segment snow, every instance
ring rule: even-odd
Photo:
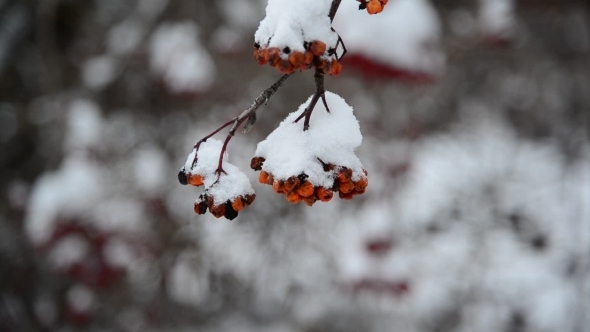
[[[235,31],[252,30],[256,28],[262,18],[262,11],[266,3],[266,0],[221,0],[215,2],[228,25]]]
[[[87,255],[90,249],[88,241],[82,235],[70,235],[60,240],[52,249],[48,257],[49,261],[58,269],[66,269],[76,263],[80,263]]]
[[[86,99],[79,99],[74,101],[70,104],[67,116],[67,129],[64,141],[64,150],[68,151],[81,150],[85,150],[95,148],[99,146],[101,142],[102,128],[102,120],[101,111],[98,105],[93,101]]]
[[[131,16],[111,28],[107,33],[106,40],[108,52],[116,56],[125,55],[131,53],[137,49],[145,33],[145,29],[140,20],[132,16]]]
[[[198,262],[188,252],[179,257],[172,268],[168,271],[167,286],[168,296],[178,303],[188,305],[197,305],[203,302],[209,294],[209,284],[208,279],[209,277],[207,269],[203,266],[198,266]]]
[[[409,70],[438,74],[443,70],[445,62],[445,56],[439,44],[442,31],[440,19],[429,0],[396,0],[388,2],[383,11],[377,15],[369,15],[364,11],[359,11],[357,3],[343,1],[334,20],[334,28],[342,38],[348,50],[352,54],[362,55],[386,65],[403,68]]]
[[[216,71],[212,58],[204,47],[199,41],[199,28],[194,22],[187,21],[177,23],[165,22],[160,24],[152,36],[149,47],[149,55],[150,67],[154,74],[161,77],[167,88],[173,93],[188,93],[195,92],[199,93],[207,91],[214,82]]]
[[[254,36],[256,42],[263,47],[277,47],[281,49],[288,47],[292,50],[303,52],[305,51],[304,42],[311,42],[316,40],[323,41],[329,48],[335,47],[338,39],[337,34],[331,30],[331,23],[328,15],[331,5],[332,0],[301,0],[297,1],[287,0],[269,0],[266,10],[266,16],[260,23],[260,25]]]
[[[321,100],[316,105],[311,117],[309,130],[303,131],[304,118],[297,123],[293,123],[304,111],[312,97],[302,104],[297,111],[290,114],[281,123],[265,140],[259,143],[255,155],[266,159],[261,169],[273,175],[275,179],[285,180],[292,176],[297,176],[304,173],[308,176],[307,180],[316,186],[331,188],[334,180],[334,172],[326,172],[318,158],[323,162],[353,169],[353,180],[358,180],[363,174],[362,164],[353,152],[361,144],[362,140],[359,124],[353,113],[353,109],[339,96],[330,92],[326,92],[326,100],[331,113],[327,112]]]
[[[163,151],[154,146],[143,146],[145,147],[138,148],[134,154],[131,162],[134,167],[134,174],[136,185],[144,194],[153,195],[160,193],[163,189],[168,179],[166,178],[168,165],[168,160]]]
[[[52,173],[46,173],[36,182],[33,188],[25,220],[25,230],[33,244],[39,245],[44,243],[50,238],[59,219],[65,219],[88,215],[92,204],[102,201],[106,194],[106,189],[108,185],[105,181],[106,173],[100,168],[80,157],[70,157],[63,162],[60,169]]]
[[[486,35],[501,37],[510,37],[510,35],[515,26],[516,20],[514,11],[515,9],[515,4],[514,0],[479,0],[479,23],[481,31]]]
[[[210,139],[200,145],[198,152],[194,149],[188,157],[184,167],[186,174],[201,175],[208,195],[214,198],[215,206],[229,201],[233,201],[236,197],[254,194],[254,190],[252,188],[248,177],[235,166],[227,161],[229,155],[225,153],[222,167],[226,174],[222,173],[218,180],[217,171],[219,159],[223,144],[220,140]],[[193,168],[193,161],[196,153],[197,155],[197,161]]]
[[[118,73],[118,63],[116,58],[108,54],[90,58],[83,63],[81,71],[81,78],[84,84],[89,88],[95,90],[101,90],[114,81]]]
[[[72,308],[78,312],[83,313],[90,312],[88,311],[92,310],[95,304],[95,296],[93,292],[89,288],[85,286],[80,284],[76,284],[69,289],[66,294],[66,301]]]

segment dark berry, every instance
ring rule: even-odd
[[[231,220],[235,219],[238,215],[238,212],[234,210],[231,203],[229,202],[226,203],[226,204],[224,216],[227,219]]]
[[[178,179],[181,185],[186,185],[188,184],[188,180],[187,176],[184,171],[184,169],[178,173]]]

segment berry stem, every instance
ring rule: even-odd
[[[320,70],[316,70],[316,72],[314,76],[316,84],[316,90],[309,104],[304,111],[293,123],[298,123],[301,119],[305,117],[304,126],[304,131],[309,130],[309,124],[311,115],[319,99],[321,98],[323,102],[327,112],[330,112],[329,108],[325,99],[324,74]]]

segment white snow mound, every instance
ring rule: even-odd
[[[326,92],[326,100],[331,113],[327,112],[321,100],[317,103],[310,119],[310,126],[307,131],[303,131],[304,118],[297,123],[293,123],[304,111],[312,97],[299,107],[297,111],[292,113],[263,141],[259,143],[255,155],[266,159],[261,169],[272,174],[275,179],[283,180],[305,173],[312,184],[329,188],[333,186],[334,172],[326,172],[318,158],[323,162],[349,168],[353,171],[352,179],[356,181],[364,176],[362,164],[354,153],[355,149],[361,144],[362,140],[359,124],[353,113],[353,108],[346,103],[340,96],[330,92]]]

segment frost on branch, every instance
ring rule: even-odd
[[[237,217],[239,211],[253,202],[255,198],[255,194],[246,175],[240,171],[237,167],[225,161],[222,164],[222,169],[218,169],[220,154],[223,148],[223,142],[213,139],[210,139],[197,145],[189,155],[184,166],[179,174],[179,179],[181,183],[196,186],[205,186],[205,191],[195,202],[194,209],[197,214],[205,214],[208,209],[216,218],[224,217],[231,220]],[[227,159],[227,153],[223,153],[223,159]]]
[[[287,0],[269,0],[266,10],[266,17],[261,21],[258,29],[255,34],[255,44],[254,57],[261,64],[268,64],[283,73],[291,73],[297,70],[304,70],[314,67],[324,73],[329,73],[333,75],[338,75],[341,69],[337,52],[340,40],[337,33],[332,29],[329,14],[332,2],[331,0],[301,0],[297,1]]]
[[[353,109],[338,95],[326,91],[326,100],[331,109],[328,113],[324,105],[318,104],[311,116],[309,129],[304,131],[302,122],[295,122],[305,110],[311,99],[301,105],[297,111],[292,113],[263,141],[259,143],[250,167],[256,170],[261,170],[259,182],[272,185],[275,192],[285,194],[288,201],[295,204],[302,200],[310,206],[317,200],[330,201],[334,192],[338,192],[341,199],[350,199],[355,195],[364,193],[368,183],[366,172],[353,151],[362,143],[362,137],[357,119],[353,114]]]

